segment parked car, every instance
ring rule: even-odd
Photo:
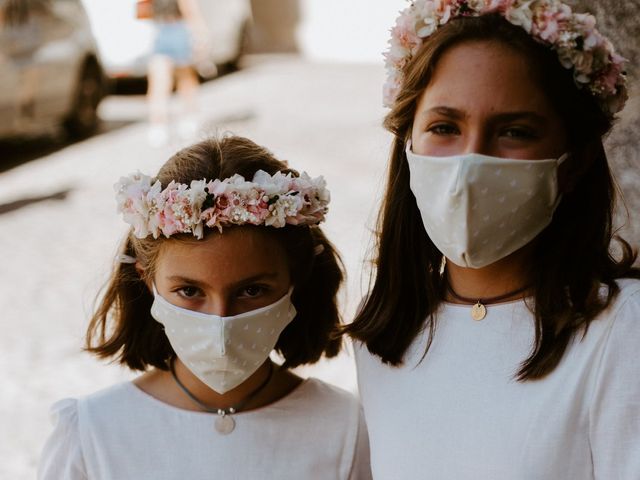
[[[152,19],[136,19],[136,0],[107,1],[103,0],[82,0],[88,13],[106,74],[110,79],[127,78],[141,78],[146,76],[148,59],[153,44],[155,32]],[[252,16],[250,0],[197,0],[209,34],[209,59],[202,64],[222,66],[236,63],[242,54],[248,35],[248,31]],[[206,78],[209,74],[205,70],[198,72]],[[209,68],[210,73],[216,71]]]
[[[93,132],[98,125],[97,107],[104,94],[104,76],[89,21],[80,0],[5,0],[0,3],[0,137],[47,132],[62,125],[74,136],[84,136]]]

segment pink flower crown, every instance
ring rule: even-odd
[[[414,0],[409,7],[401,11],[391,32],[390,47],[384,54],[387,73],[387,79],[384,89],[384,106],[392,107],[403,82],[403,69],[422,44],[423,40],[431,35],[440,27],[456,17],[474,17],[497,12],[512,24],[522,28],[537,41],[556,51],[560,62],[566,69],[573,69],[575,82],[578,88],[586,88],[597,98],[604,113],[611,117],[622,109],[627,98],[623,67],[625,60],[615,52],[611,42],[595,29],[596,20],[592,15],[573,13],[570,7],[558,0]]]
[[[189,185],[172,182],[163,190],[159,180],[151,185],[151,177],[138,173],[122,178],[114,186],[118,208],[126,222],[132,226],[136,237],[145,238],[150,235],[157,239],[162,233],[166,238],[177,233],[191,233],[198,238],[202,238],[205,226],[222,230],[222,226],[239,225],[261,225],[279,228],[287,225],[316,225],[324,220],[330,198],[323,176],[311,179],[305,172],[299,177],[279,172],[271,175],[261,170],[256,172],[251,183],[238,174],[226,179],[209,181],[204,180],[192,181]]]

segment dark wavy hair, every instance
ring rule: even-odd
[[[167,360],[175,355],[162,327],[150,314],[153,296],[147,285],[154,274],[155,265],[162,242],[197,242],[190,234],[177,235],[170,238],[136,238],[131,231],[125,239],[121,252],[136,258],[144,274],[140,274],[134,264],[117,263],[100,297],[87,331],[85,349],[101,358],[113,358],[134,370],[145,370],[150,366],[167,370]],[[339,255],[318,226],[288,225],[282,228],[256,226],[243,228],[260,228],[272,235],[283,247],[286,253],[293,285],[292,301],[298,313],[281,334],[275,347],[285,360],[284,366],[288,368],[318,361],[322,356],[333,357],[341,350],[341,341],[336,333],[340,324],[336,296],[343,279],[343,267]],[[259,169],[273,174],[279,171],[299,175],[264,148],[243,137],[226,136],[219,139],[211,138],[179,151],[163,165],[156,178],[165,187],[172,181],[188,184],[193,180],[228,178],[237,173],[250,180]],[[219,234],[209,229],[205,234]]]
[[[439,59],[448,48],[469,41],[494,41],[503,43],[529,59],[537,81],[566,125],[571,153],[568,191],[564,194],[551,223],[535,240],[529,275],[535,300],[530,306],[535,316],[535,341],[530,356],[523,360],[516,377],[521,381],[542,378],[558,365],[571,339],[580,332],[585,333],[589,325],[611,302],[619,290],[615,280],[622,277],[640,278],[640,271],[632,266],[637,256],[628,243],[613,233],[612,222],[616,192],[603,145],[603,137],[612,127],[612,120],[603,113],[589,93],[576,87],[571,71],[562,67],[555,52],[536,42],[522,29],[494,14],[479,17],[455,19],[443,26],[427,39],[404,69],[404,81],[394,106],[385,119],[384,125],[394,136],[390,159],[385,197],[379,214],[372,286],[353,323],[342,329],[387,363],[399,366],[409,345],[424,328],[428,331],[427,352],[435,335],[437,319],[434,314],[443,299],[444,279],[440,272],[442,256],[425,231],[416,202],[409,185],[409,170],[405,154],[406,143],[410,136],[418,101],[429,83]],[[618,240],[619,254],[615,259],[610,250],[614,239]],[[602,283],[609,288],[605,299],[598,294]]]

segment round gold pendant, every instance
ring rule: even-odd
[[[476,321],[480,321],[484,319],[486,316],[486,308],[482,303],[478,302],[472,307],[471,311],[471,315],[472,319]]]
[[[234,430],[235,426],[235,422],[231,416],[227,415],[219,415],[214,422],[215,430],[221,434],[226,435],[230,433]]]

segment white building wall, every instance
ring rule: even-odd
[[[312,59],[360,62],[382,62],[381,54],[386,48],[390,28],[392,27],[399,11],[409,4],[407,0],[300,0],[301,16],[297,31],[298,46],[302,53]]]

